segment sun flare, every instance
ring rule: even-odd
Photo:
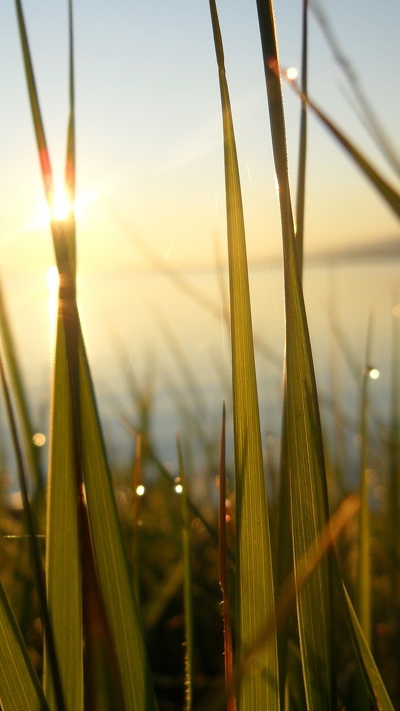
[[[51,203],[49,207],[49,219],[52,220],[63,221],[67,219],[70,214],[74,211],[75,206],[63,184],[59,183],[55,185],[55,187]]]
[[[40,201],[36,210],[36,213],[32,220],[23,227],[24,231],[29,231],[44,227],[54,221],[65,221],[73,211],[77,220],[80,220],[85,215],[88,204],[97,198],[97,193],[91,191],[79,192],[74,201],[71,201],[62,181],[55,182],[53,196],[50,206],[44,197]]]

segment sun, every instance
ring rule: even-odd
[[[73,213],[78,221],[81,219],[86,211],[87,205],[97,198],[97,194],[93,191],[79,192],[74,201],[71,201],[67,191],[62,180],[55,182],[52,200],[50,206],[47,202],[44,197],[40,201],[36,210],[36,214],[30,222],[23,227],[24,231],[29,231],[44,227],[54,221],[64,222]]]
[[[49,217],[50,221],[54,220],[59,221],[64,221],[71,215],[75,207],[73,200],[72,202],[65,187],[62,183],[56,183],[51,203],[49,207]]]

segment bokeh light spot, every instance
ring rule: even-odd
[[[44,434],[39,432],[33,435],[32,440],[33,444],[38,447],[43,447],[46,442],[46,438]]]

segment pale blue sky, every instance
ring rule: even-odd
[[[224,196],[220,108],[216,63],[207,1],[105,1],[75,3],[78,189],[96,193],[97,198],[87,209],[79,230],[81,269],[94,265],[114,270],[141,262],[125,229],[115,223],[115,206],[124,211],[132,230],[179,264],[197,262],[212,264],[214,235],[224,244]],[[255,3],[242,0],[223,0],[218,3],[238,146],[250,256],[280,253],[279,219],[271,155],[267,108]],[[46,228],[39,235],[23,232],[42,194],[13,3],[9,0],[0,6],[1,45],[0,64],[0,134],[2,138],[2,160],[0,228],[4,265],[33,266],[33,250],[40,265],[53,258]],[[394,218],[314,119],[310,121],[306,247],[313,250],[332,244],[360,243],[399,232]],[[400,5],[396,0],[327,3],[321,3],[345,52],[399,151],[400,102],[398,88]],[[43,114],[56,175],[63,170],[67,109],[67,21],[65,0],[34,0],[24,6]],[[313,17],[310,22],[310,93],[374,159],[381,159],[343,96],[344,79]],[[275,5],[282,66],[299,65],[300,1],[282,0]],[[286,89],[289,157],[294,182],[297,158],[298,100]]]

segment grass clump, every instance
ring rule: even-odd
[[[307,95],[307,2],[303,6],[303,63],[300,89],[301,131],[296,220],[292,209],[281,76],[272,2],[257,0],[257,6],[282,227],[286,337],[282,439],[278,496],[267,494],[259,410],[244,219],[238,161],[221,34],[215,0],[209,2],[221,99],[227,217],[232,375],[234,475],[232,491],[225,461],[225,407],[221,441],[219,515],[213,502],[204,511],[192,497],[190,477],[179,440],[177,477],[159,460],[151,434],[151,400],[134,381],[132,391],[143,420],[135,432],[136,458],[131,470],[112,478],[84,343],[76,295],[75,142],[73,7],[69,0],[69,113],[64,184],[72,202],[68,216],[50,222],[60,281],[52,396],[50,449],[46,502],[40,464],[32,454],[29,413],[4,304],[0,303],[1,351],[8,370],[2,381],[23,499],[23,519],[4,509],[1,526],[17,541],[0,552],[6,563],[0,591],[0,701],[2,710],[45,709],[68,711],[121,708],[130,711],[161,709],[292,709],[393,709],[400,703],[390,666],[398,663],[399,607],[397,598],[398,548],[394,539],[398,516],[397,378],[394,365],[392,431],[385,452],[390,461],[388,521],[381,575],[372,569],[371,539],[385,522],[371,510],[366,487],[369,421],[368,398],[369,356],[361,385],[362,454],[360,463],[361,497],[345,496],[331,516],[328,483],[329,458],[323,442],[320,411],[302,282],[307,122],[308,109],[318,116],[396,214],[400,214],[400,197]],[[21,2],[15,0],[22,50],[45,194],[51,209],[54,185]],[[383,578],[388,587],[379,604],[390,611],[385,616],[372,599]],[[350,537],[359,508],[359,539]],[[355,554],[360,565],[347,568],[348,559]],[[382,655],[385,628],[388,653]],[[26,559],[30,551],[32,574]]]

